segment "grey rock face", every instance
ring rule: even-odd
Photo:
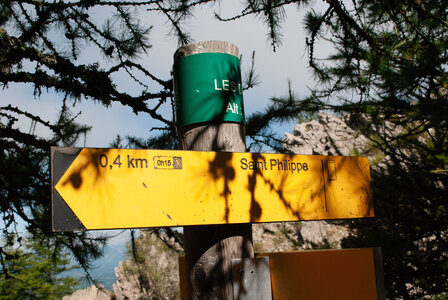
[[[62,297],[62,300],[111,300],[112,298],[112,293],[106,290],[103,286],[99,285],[99,289],[97,286],[93,285],[92,286],[79,290],[75,292],[71,295]]]
[[[253,224],[253,234],[254,248],[255,252],[259,253],[278,252],[300,250],[304,250],[323,247],[340,248],[340,241],[349,234],[349,230],[343,226],[329,223],[325,221],[307,221],[305,222],[295,222],[267,223]]]
[[[366,137],[358,133],[348,125],[343,118],[338,118],[327,113],[318,113],[318,119],[305,123],[297,124],[293,133],[285,133],[284,144],[285,148],[296,154],[319,155],[338,155],[347,156],[354,155],[354,151],[362,151],[366,146],[368,142]]]
[[[179,281],[178,256],[176,252],[168,248],[156,235],[146,231],[141,231],[141,235],[136,241],[136,251],[138,263],[133,259],[129,259],[120,263],[115,269],[117,280],[113,287],[115,298],[119,300],[174,299],[179,299]],[[178,245],[171,245],[174,247],[178,247]]]

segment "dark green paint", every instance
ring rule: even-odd
[[[240,62],[238,58],[232,55],[223,53],[201,53],[184,57],[178,60],[174,65],[174,75],[176,102],[177,120],[178,126],[182,127],[193,124],[208,122],[220,122],[224,121],[235,122],[244,124],[244,117],[242,87],[241,79]]]

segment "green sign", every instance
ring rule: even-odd
[[[207,122],[219,122],[226,121],[244,123],[243,96],[243,89],[241,81],[240,62],[238,58],[232,55],[223,53],[201,53],[184,57],[178,60],[174,65],[174,77],[177,112],[177,118],[178,126],[182,127],[191,124]]]

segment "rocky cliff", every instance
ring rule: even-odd
[[[351,156],[361,154],[366,154],[370,151],[368,147],[369,141],[364,135],[358,133],[355,129],[367,123],[361,117],[354,120],[349,116],[336,117],[327,113],[319,113],[316,119],[305,123],[297,124],[292,133],[286,133],[283,142],[284,147],[293,153],[297,154],[318,155],[334,155]]]
[[[113,298],[113,294],[102,286],[101,285],[95,286],[97,285],[90,285],[92,286],[82,289],[81,289],[75,292],[71,295],[62,297],[62,300],[109,300]]]
[[[131,256],[128,260],[120,262],[115,271],[117,281],[113,286],[113,291],[117,300],[123,300],[127,299],[132,300],[161,299],[180,299],[178,260],[178,256],[182,254],[182,250],[179,244],[165,235],[153,230],[141,230],[139,238],[135,241],[135,248],[131,251]]]

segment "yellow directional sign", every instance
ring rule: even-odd
[[[357,218],[374,217],[368,158],[355,157],[244,153],[153,150],[105,149],[83,148],[57,182],[53,183],[57,195],[61,197],[86,229],[99,229],[180,226],[211,224]]]

